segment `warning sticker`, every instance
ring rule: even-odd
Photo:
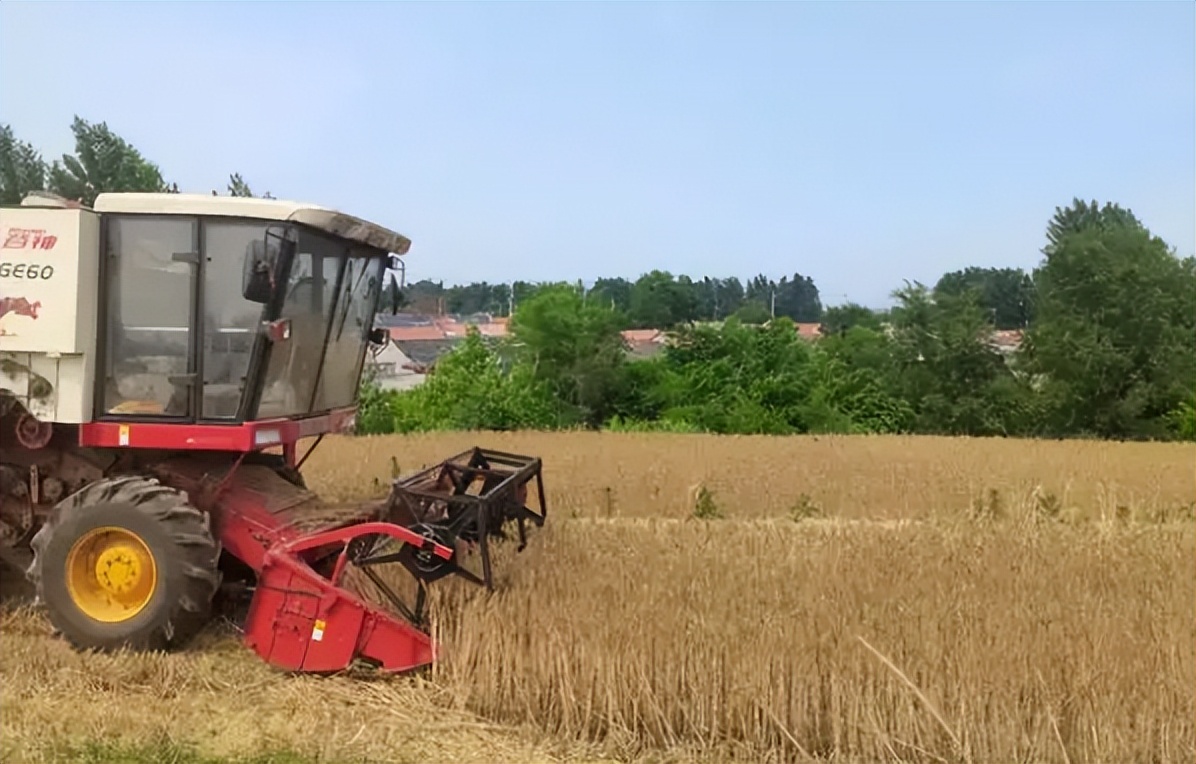
[[[314,624],[311,638],[314,641],[322,641],[326,624],[324,620],[317,619]]]
[[[130,427],[126,423],[119,426],[119,446],[129,446],[129,435]]]

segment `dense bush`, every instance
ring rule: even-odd
[[[1168,422],[1171,430],[1178,439],[1188,441],[1196,441],[1196,396],[1192,396],[1178,405],[1169,415]]]
[[[411,432],[441,430],[489,430],[548,429],[560,425],[558,403],[545,383],[536,380],[528,366],[519,364],[504,372],[499,354],[486,345],[476,329],[471,329],[464,341],[438,361],[433,372],[422,385],[405,392],[382,391],[372,379],[363,400],[363,413],[358,418],[359,433]]]

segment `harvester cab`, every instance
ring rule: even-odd
[[[410,240],[379,225],[324,207],[278,200],[178,194],[104,193],[89,207],[44,194],[31,194],[19,206],[0,207],[0,554],[27,574],[57,631],[78,648],[164,649],[183,644],[206,624],[220,592],[247,591],[251,596],[243,623],[245,642],[266,661],[289,670],[333,672],[360,660],[397,672],[434,661],[425,587],[448,576],[493,588],[491,544],[516,525],[522,550],[528,524],[542,526],[547,512],[539,458],[475,448],[405,478],[395,477],[386,496],[358,504],[327,502],[308,490],[299,468],[323,437],[351,428],[369,347],[387,342],[386,332],[373,326],[388,275],[400,270]]]

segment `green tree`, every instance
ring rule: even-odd
[[[641,276],[632,287],[629,316],[632,325],[638,328],[668,329],[680,323],[696,320],[698,313],[698,298],[692,283],[687,279],[679,281],[668,271],[654,270]]]
[[[745,288],[745,301],[756,301],[764,305],[771,315],[788,317],[797,322],[815,322],[820,320],[823,310],[818,289],[811,278],[795,273],[791,281],[787,276],[777,282],[761,274],[750,280]]]
[[[490,311],[496,315],[509,317],[511,311],[512,299],[512,291],[510,285],[503,283],[498,283],[491,286],[490,301]]]
[[[235,197],[254,197],[252,190],[239,173],[235,173],[231,175],[227,188],[229,195]]]
[[[1172,432],[1177,439],[1185,441],[1196,441],[1196,394],[1187,396],[1168,416],[1168,423]]]
[[[630,310],[633,284],[626,279],[621,277],[615,278],[601,278],[597,279],[587,295],[587,301],[600,302],[611,308],[625,313]]]
[[[991,319],[997,329],[1025,329],[1033,319],[1034,299],[1034,285],[1030,275],[1018,268],[988,268],[971,267],[949,273],[941,277],[934,287],[935,295],[959,295],[971,289],[977,293],[979,303],[983,309],[990,312]]]
[[[75,138],[75,155],[63,155],[61,161],[55,161],[49,169],[48,186],[51,191],[64,197],[80,201],[87,206],[93,204],[97,195],[106,192],[164,192],[170,190],[157,165],[143,157],[141,153],[124,139],[112,132],[105,122],[92,124],[76,116],[71,128]]]
[[[1049,415],[1048,424],[1055,433],[1083,433],[1112,437],[1152,437],[1166,434],[1168,420],[1190,393],[1196,374],[1196,260],[1182,259],[1129,212],[1115,205],[1078,204],[1057,212],[1049,227],[1044,261],[1034,274],[1037,297],[1037,318],[1025,337],[1021,352],[1028,372],[1038,376]]]
[[[40,153],[29,143],[17,139],[10,125],[4,124],[0,126],[0,204],[13,205],[18,204],[31,191],[43,191],[46,187],[47,166]]]
[[[533,378],[530,368],[521,365],[504,372],[501,357],[482,338],[476,328],[470,327],[463,342],[439,360],[425,382],[414,389],[400,393],[381,394],[386,403],[379,405],[380,394],[374,391],[369,395],[369,418],[363,422],[374,432],[413,432],[439,430],[490,430],[549,429],[559,425],[556,402],[548,385]]]
[[[733,315],[736,319],[745,324],[756,325],[762,325],[768,322],[772,317],[768,307],[762,302],[756,299],[752,299],[742,303]]]
[[[256,198],[257,195],[254,193],[249,185],[239,173],[234,173],[229,176],[227,187],[228,195],[233,197]],[[274,198],[268,191],[259,198],[270,199]],[[216,191],[212,191],[213,196],[218,195]]]
[[[853,433],[896,433],[908,431],[914,423],[915,411],[901,395],[901,387],[896,375],[892,340],[882,333],[860,326],[855,326],[843,332],[829,336],[820,341],[813,355],[811,392],[807,418],[811,431]]]
[[[491,284],[485,281],[450,287],[445,293],[445,303],[447,312],[457,314],[487,313],[493,315],[506,315],[509,311],[511,288],[505,284]]]
[[[1141,227],[1140,223],[1131,211],[1114,203],[1107,203],[1101,208],[1095,200],[1087,202],[1078,198],[1073,198],[1072,204],[1064,208],[1056,207],[1054,215],[1047,225],[1047,236],[1048,242],[1044,249],[1044,254],[1050,255],[1072,234],[1088,231],[1110,231]]]
[[[639,396],[638,403],[658,410],[664,422],[702,431],[727,433],[785,434],[810,430],[811,348],[800,339],[792,321],[784,316],[763,327],[745,325],[732,316],[720,326],[702,325],[680,327],[658,362],[664,366],[655,378],[656,390]],[[624,413],[630,418],[638,418],[630,408]],[[651,379],[650,375],[641,374],[640,379]],[[636,400],[625,394],[624,400]]]
[[[436,314],[440,312],[442,301],[445,297],[446,291],[442,281],[432,281],[427,278],[416,282],[407,284],[404,290],[406,304],[415,312],[430,314]]]
[[[881,317],[877,312],[856,303],[849,302],[842,305],[829,306],[824,310],[821,322],[821,334],[826,335],[835,335],[842,334],[857,326],[879,331],[881,324]]]
[[[788,316],[796,322],[816,322],[820,320],[823,310],[818,289],[811,278],[794,273],[792,280],[785,276],[775,284],[776,300],[776,316]]]
[[[522,304],[536,295],[546,285],[521,280],[517,280],[511,283],[510,292],[510,296],[514,303],[515,311]]]
[[[510,332],[517,361],[531,367],[533,378],[550,386],[559,401],[570,410],[571,419],[597,425],[607,416],[610,397],[618,382],[625,355],[625,347],[620,332],[625,324],[624,314],[599,304],[585,302],[576,287],[556,285],[544,288],[518,306],[510,323]]]
[[[734,277],[724,279],[704,277],[702,281],[695,283],[698,318],[705,320],[721,320],[739,311],[744,301],[744,288],[739,279]]]
[[[915,411],[917,429],[924,432],[971,435],[1018,434],[1029,417],[1029,388],[1017,380],[1003,357],[991,344],[992,323],[974,291],[967,291],[958,295],[934,295],[925,285],[914,283],[894,292],[899,304],[891,310],[896,378],[900,380],[902,397]]]

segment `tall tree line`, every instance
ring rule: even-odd
[[[1121,439],[1196,438],[1196,258],[1182,258],[1122,206],[1075,200],[1049,220],[1043,259],[1030,274],[970,269],[944,276],[933,288],[916,282],[894,291],[895,306],[883,316],[860,306],[838,306],[824,312],[822,337],[815,344],[800,339],[787,317],[757,327],[741,320],[677,325],[664,351],[642,360],[620,352],[623,311],[594,301],[576,285],[545,285],[515,307],[510,339],[488,343],[474,335],[443,358],[425,384],[409,392],[374,395],[363,420],[371,431],[587,427],[722,433],[924,433],[981,436],[1096,437]],[[998,347],[991,340],[998,321],[1024,329],[1021,347]],[[645,278],[660,294],[684,282]],[[635,284],[626,304],[636,309]]]
[[[777,280],[759,275],[744,283],[738,277],[697,279],[660,270],[653,270],[634,279],[619,277],[600,278],[591,285],[576,284],[585,303],[617,311],[626,316],[630,326],[638,328],[666,328],[685,323],[722,320],[734,316],[748,323],[762,323],[776,317],[787,317],[798,322],[818,322],[824,313],[818,289],[811,278],[797,274]],[[510,284],[480,282],[446,287],[442,282],[424,280],[408,285],[405,291],[408,309],[421,312],[466,314],[479,313],[508,316],[515,307],[549,284],[515,281]]]
[[[635,279],[620,277],[601,277],[588,287],[577,285],[585,302],[607,307],[625,315],[631,328],[667,328],[691,322],[720,321],[732,317],[749,324],[761,324],[783,316],[800,323],[821,323],[825,332],[841,332],[855,325],[876,325],[888,319],[888,311],[877,311],[852,303],[825,307],[813,279],[798,274],[775,280],[760,274],[745,282],[736,277],[695,279],[654,270]],[[1033,317],[1036,290],[1031,275],[1021,269],[971,267],[942,275],[931,291],[938,296],[973,294],[996,330],[1025,329]],[[507,317],[516,306],[549,284],[515,281],[511,284],[480,282],[447,286],[441,281],[422,280],[409,284],[404,291],[404,307],[411,312],[465,314],[484,313]]]

